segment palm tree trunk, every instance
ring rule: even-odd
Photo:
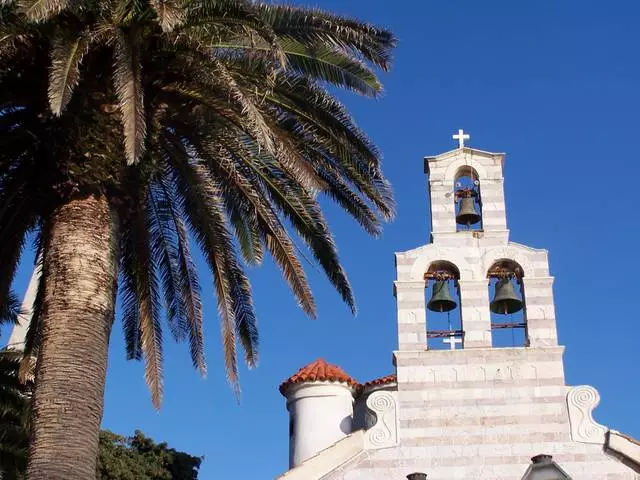
[[[99,429],[103,412],[103,397],[107,364],[108,344],[113,321],[117,278],[117,245],[118,221],[105,196],[90,196],[86,198],[73,200],[57,208],[52,216],[43,254],[43,274],[44,287],[41,346],[37,358],[35,392],[31,411],[32,433],[27,479],[32,480],[86,480],[95,478],[96,461]]]

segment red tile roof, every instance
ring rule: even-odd
[[[345,372],[338,366],[331,364],[320,358],[314,362],[302,368],[292,376],[281,384],[279,390],[284,394],[285,389],[291,385],[299,383],[319,381],[318,382],[324,381],[341,382],[353,387],[358,386],[358,382],[352,377]]]
[[[396,374],[389,374],[389,375],[375,379],[360,385],[362,389],[373,386],[377,386],[384,385],[397,382],[397,378]]]

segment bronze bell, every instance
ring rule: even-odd
[[[419,473],[417,472],[415,473],[414,473],[407,475],[407,479],[410,480],[427,480],[427,474],[423,473]]]
[[[475,204],[475,199],[472,197],[464,197],[460,199],[460,205],[458,213],[456,217],[456,222],[459,224],[468,226],[477,223],[481,220],[481,215],[476,211]]]
[[[490,309],[493,313],[500,314],[511,314],[520,311],[523,307],[523,303],[515,293],[512,282],[507,278],[501,278],[496,285],[494,298],[490,305]]]
[[[451,297],[447,281],[441,280],[437,280],[433,287],[432,296],[426,307],[431,311],[440,312],[447,312],[456,308],[457,304]]]

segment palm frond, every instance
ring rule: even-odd
[[[326,82],[336,86],[343,87],[366,96],[374,97],[382,92],[382,86],[375,74],[365,63],[354,57],[350,56],[339,50],[322,44],[312,47],[290,39],[281,41],[283,49],[287,55],[289,67],[308,78]]]
[[[10,350],[2,350],[0,354],[0,472],[2,478],[19,480],[26,467],[29,439],[28,429],[29,395],[33,388],[32,382],[21,383],[18,375],[21,353]]]
[[[11,59],[12,56],[23,50],[28,50],[31,46],[32,35],[34,30],[32,26],[27,23],[22,15],[19,15],[18,10],[12,2],[0,2],[0,60],[3,62]],[[0,65],[4,66],[4,62]]]
[[[240,268],[235,268],[233,273],[235,277],[232,292],[234,301],[236,325],[235,327],[241,344],[245,353],[245,362],[249,368],[253,368],[257,366],[259,361],[259,355],[258,351],[259,343],[259,335],[257,325],[257,320],[253,304],[251,290],[249,280]]]
[[[20,0],[19,5],[22,11],[28,19],[37,22],[42,22],[48,20],[61,12],[70,6],[72,0]]]
[[[152,254],[149,235],[149,223],[145,199],[141,198],[142,203],[138,205],[138,211],[131,220],[130,228],[134,237],[134,246],[136,258],[136,269],[135,269],[140,339],[140,346],[145,362],[145,379],[151,392],[153,405],[159,410],[163,398],[162,339],[162,329],[160,321],[160,309],[156,273],[156,265]]]
[[[393,34],[388,30],[345,17],[328,13],[322,10],[283,5],[260,4],[255,7],[260,10],[260,14],[279,36],[290,37],[313,46],[319,43],[338,46],[346,52],[360,54],[375,65],[386,71],[390,66],[391,60],[391,51],[395,46],[397,41]]]
[[[318,203],[301,185],[297,184],[278,171],[273,162],[264,162],[262,166],[263,173],[270,178],[272,182],[264,182],[264,188],[269,196],[270,201],[289,219],[297,232],[310,248],[314,256],[322,267],[331,282],[351,309],[355,314],[355,302],[350,284],[338,258],[336,246]]]
[[[261,265],[263,258],[263,250],[258,231],[258,226],[255,220],[255,216],[246,211],[251,207],[249,203],[234,191],[230,191],[224,196],[226,208],[238,242],[243,258],[248,265],[254,266]]]
[[[254,221],[258,224],[260,239],[272,256],[302,308],[310,317],[315,317],[315,303],[303,269],[298,259],[295,247],[290,237],[275,211],[262,193],[255,188],[258,180],[247,178],[250,173],[246,168],[242,171],[233,164],[225,160],[225,155],[217,155],[213,151],[203,157],[215,160],[209,162],[208,166],[220,176],[222,189],[233,187],[250,202],[251,209],[245,213],[255,217]],[[255,169],[254,161],[251,155],[245,155],[246,151],[239,149],[235,152],[245,164]],[[206,142],[200,145],[201,150],[207,151]],[[270,180],[266,177],[262,178],[266,181]]]
[[[157,184],[152,184],[149,189],[148,202],[149,231],[152,256],[156,261],[164,295],[164,303],[170,330],[176,341],[183,341],[188,331],[185,308],[181,295],[181,286],[176,239],[176,235],[172,228],[170,214],[167,199],[163,198],[163,193]]]
[[[184,305],[184,312],[188,329],[191,358],[194,365],[201,375],[206,375],[207,369],[204,350],[203,318],[199,278],[197,269],[191,255],[187,229],[180,213],[183,208],[176,195],[174,186],[167,181],[167,176],[164,176],[160,182],[160,187],[168,206],[168,211],[174,224],[175,232],[177,239],[177,257],[179,273],[181,299]]]
[[[247,339],[251,333],[251,324],[255,324],[255,316],[245,278],[238,263],[235,249],[221,199],[221,186],[215,182],[206,168],[199,163],[195,155],[190,163],[183,162],[184,156],[175,154],[175,149],[181,149],[175,139],[167,144],[168,157],[174,172],[174,180],[179,194],[183,199],[183,215],[188,219],[193,235],[201,247],[213,274],[220,316],[225,362],[229,382],[239,395],[236,344],[238,333]],[[251,348],[247,353],[247,358],[253,362],[257,357],[255,350],[256,342],[251,340],[245,341],[241,338],[242,346]]]
[[[238,86],[236,81],[227,68],[222,62],[213,59],[214,73],[215,77],[219,80],[216,86],[227,90],[229,96],[240,106],[245,117],[245,126],[249,128],[259,145],[267,151],[271,153],[275,153],[275,146],[272,133],[267,124],[259,108],[251,97],[247,96]]]
[[[50,55],[51,59],[49,75],[49,84],[48,93],[51,111],[56,115],[60,115],[67,105],[80,78],[80,64],[89,47],[88,32],[84,32],[71,39],[61,33],[57,34],[53,41]]]
[[[120,268],[121,274],[119,295],[121,300],[121,315],[125,342],[126,354],[128,360],[138,360],[142,359],[142,353],[140,337],[139,321],[139,312],[137,296],[136,263],[134,240],[132,234],[124,227],[121,242]]]
[[[122,272],[121,294],[123,299],[123,322],[128,358],[145,358],[145,379],[151,393],[153,405],[159,410],[163,395],[162,344],[162,327],[160,321],[161,306],[159,297],[157,273],[157,259],[153,256],[150,233],[152,226],[148,211],[148,190],[142,183],[138,175],[134,174],[127,182],[128,193],[135,208],[122,228],[121,256]]]
[[[285,69],[287,60],[280,44],[280,39],[272,27],[262,16],[251,1],[243,0],[201,0],[190,3],[185,16],[184,27],[180,33],[188,33],[179,38],[188,41],[194,49],[211,49],[220,41],[222,36],[226,38],[251,38],[254,44],[260,43],[265,45],[276,67]],[[194,45],[193,40],[199,45]],[[214,27],[223,27],[222,29]]]
[[[13,292],[9,292],[4,301],[0,306],[0,325],[5,324],[14,324],[14,325],[18,323],[21,306],[21,303],[17,295]]]
[[[227,377],[235,392],[239,394],[238,372],[237,365],[235,320],[234,302],[232,288],[233,275],[229,268],[230,258],[233,253],[233,246],[228,232],[225,225],[223,212],[218,203],[216,188],[210,181],[200,176],[191,168],[187,165],[174,164],[179,191],[184,198],[184,214],[188,220],[195,238],[199,243],[213,273],[214,284],[221,321],[221,332]]]
[[[171,31],[182,23],[186,14],[184,6],[179,1],[173,0],[151,0],[150,2],[157,15],[158,21],[163,31],[167,32]]]
[[[140,45],[135,33],[130,31],[126,34],[120,31],[115,37],[114,54],[114,84],[122,118],[125,152],[128,164],[136,164],[144,151],[146,131],[146,126],[144,102],[144,91],[142,87],[142,68],[140,56]]]

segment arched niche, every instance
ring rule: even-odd
[[[483,211],[482,207],[481,186],[480,177],[476,169],[468,165],[463,165],[457,169],[453,179],[454,199],[454,208],[456,227],[456,231],[478,231],[483,229],[482,215]]]
[[[422,279],[424,275],[431,267],[431,265],[444,259],[456,267],[460,273],[459,279],[464,280],[473,280],[479,278],[483,278],[482,271],[479,264],[471,264],[465,256],[463,250],[458,248],[445,247],[441,247],[431,244],[416,249],[415,259],[412,264],[409,276],[401,279],[406,281],[413,280],[418,281]]]
[[[486,272],[489,283],[488,291],[490,302],[492,338],[492,344],[493,348],[502,347],[519,347],[528,346],[526,298],[523,279],[525,275],[525,270],[518,262],[509,258],[501,258],[493,261]]]
[[[521,267],[523,274],[529,277],[537,277],[534,267],[534,264],[531,259],[532,255],[541,251],[510,242],[508,246],[500,247],[485,252],[482,258],[482,268],[485,272],[485,274],[489,271],[492,265],[501,260],[509,259],[515,262]]]
[[[449,261],[438,260],[431,262],[424,275],[425,285],[425,297],[427,332],[427,348],[435,350],[454,349],[462,345],[464,336],[463,331],[461,310],[460,271],[457,266]]]
[[[473,157],[468,155],[464,155],[459,157],[448,165],[444,173],[444,177],[443,177],[445,181],[452,181],[460,168],[468,166],[473,168],[478,174],[480,179],[484,180],[489,178],[486,168],[479,162],[473,159]]]

